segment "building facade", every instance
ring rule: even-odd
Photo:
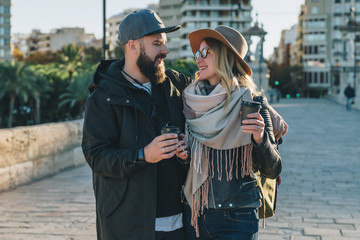
[[[359,87],[360,34],[360,0],[306,0],[302,8],[301,17],[299,17],[301,27],[299,33],[299,40],[301,43],[301,58],[303,69],[303,79],[308,88],[305,96],[312,97],[328,97],[339,102],[344,102],[344,89],[349,84],[356,88]],[[356,29],[348,27],[350,21],[357,25]]]
[[[0,59],[5,60],[10,60],[11,58],[11,48],[10,44],[11,40],[11,15],[10,11],[11,5],[11,1],[9,0],[0,0]]]
[[[192,54],[187,35],[192,31],[202,28],[209,28],[213,29],[219,25],[225,25],[230,26],[242,32],[250,28],[252,20],[251,13],[252,9],[251,0],[180,0],[160,0],[159,7],[159,14],[166,25],[176,25],[181,24],[182,28],[176,33],[172,33],[168,35],[168,42],[170,53],[168,56],[168,60],[183,59],[192,59]]]
[[[297,39],[297,24],[293,25],[290,29],[286,30],[282,30],[279,44],[277,48],[275,49],[273,54],[271,58],[271,61],[276,63],[279,65],[293,65],[296,63],[292,56],[296,53]]]
[[[328,92],[331,99],[343,103],[344,101],[344,90],[348,84],[355,88],[357,96],[360,88],[360,11],[360,0],[333,0],[331,15],[332,16],[331,23],[331,43],[330,59],[329,63],[330,67],[330,87]],[[360,102],[358,98],[355,98],[355,108],[360,108]]]
[[[308,97],[321,97],[326,96],[330,85],[330,65],[331,51],[332,25],[331,20],[332,2],[328,0],[306,0],[302,18],[302,30],[301,34],[302,38],[302,52],[303,80],[307,88],[305,95]]]
[[[71,43],[75,43],[79,46],[84,46],[86,47],[93,46],[96,41],[94,34],[89,34],[85,33],[84,28],[60,28],[58,29],[54,29],[49,33],[43,33],[39,30],[35,29],[29,34],[14,34],[13,45],[21,51],[24,57],[30,56],[36,52],[46,52],[48,51],[55,52],[61,49],[62,47]]]

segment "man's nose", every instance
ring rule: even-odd
[[[167,55],[169,52],[169,51],[166,45],[164,45],[164,47],[162,49],[162,53]]]

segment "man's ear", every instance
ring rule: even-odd
[[[140,49],[140,46],[138,42],[133,40],[129,40],[127,44],[128,50],[133,53],[137,54]]]

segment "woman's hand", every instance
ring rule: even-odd
[[[185,136],[182,132],[180,135],[180,139],[177,145],[176,152],[176,156],[184,161],[188,159],[189,151],[188,152],[188,147],[187,143],[185,139]]]
[[[243,132],[247,133],[252,134],[256,144],[261,144],[263,141],[265,124],[263,119],[260,113],[251,113],[247,115],[248,119],[243,120],[241,128]]]

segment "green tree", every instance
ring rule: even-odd
[[[68,76],[69,82],[72,82],[73,78],[74,73],[75,74],[77,70],[81,68],[82,62],[81,64],[82,56],[82,49],[74,43],[71,44],[67,45],[62,48],[59,53],[59,66],[60,70],[63,70]]]
[[[93,47],[89,47],[84,49],[84,61],[87,63],[94,64],[99,63],[102,57],[102,50],[101,48],[99,49]]]
[[[47,52],[34,52],[32,55],[25,58],[25,61],[32,64],[41,64],[43,65],[56,62],[58,60],[58,56],[56,53],[49,51],[45,51]]]
[[[195,62],[196,61],[190,60],[178,59],[180,60],[172,61],[166,61],[165,67],[170,68],[178,71],[183,73],[188,76],[194,78],[195,72],[198,71],[198,68]]]
[[[275,63],[269,63],[268,67],[270,71],[270,75],[269,82],[270,86],[279,89],[283,95],[287,95],[295,97],[298,92],[302,97],[305,87],[302,80],[302,68],[303,67],[299,66],[279,65]]]
[[[41,123],[48,122],[56,122],[61,121],[66,119],[67,112],[66,109],[62,109],[58,108],[59,101],[59,97],[65,90],[69,84],[68,77],[67,73],[63,71],[59,71],[58,64],[53,63],[45,65],[36,65],[32,66],[37,75],[41,75],[44,80],[47,87],[40,95],[40,109]]]
[[[34,74],[35,80],[33,84],[33,88],[31,92],[29,93],[31,97],[31,100],[34,100],[35,104],[34,109],[35,109],[34,114],[35,112],[34,116],[35,124],[40,124],[41,122],[41,102],[42,98],[47,97],[47,94],[50,90],[50,82],[46,74],[45,74],[41,71],[38,70],[39,66],[43,66],[41,65],[34,65],[29,67],[34,71]]]
[[[61,94],[59,98],[60,98],[59,108],[61,108],[67,105],[68,105],[70,109],[72,109],[76,108],[76,113],[77,117],[82,117],[84,112],[84,106],[88,96],[88,85],[91,80],[92,74],[93,73],[89,71],[87,72],[83,72],[74,77],[74,81],[70,83],[66,90],[63,94]]]
[[[110,52],[109,53],[109,58],[112,59],[120,59],[124,57],[125,55],[122,47],[120,43],[118,42],[117,42],[114,50]]]
[[[8,122],[7,126],[12,128],[13,113],[15,102],[17,98],[23,102],[27,102],[29,95],[34,89],[35,78],[33,72],[29,67],[27,63],[23,62],[18,62],[14,60],[10,61],[5,61],[1,63],[0,77],[3,82],[4,88],[6,93],[9,97],[9,111]],[[0,94],[4,96],[4,93]]]

